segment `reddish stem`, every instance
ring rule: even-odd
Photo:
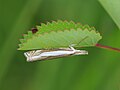
[[[110,46],[100,45],[102,44],[97,44],[94,46],[101,48],[112,50],[119,52],[120,52],[120,49],[111,47]]]

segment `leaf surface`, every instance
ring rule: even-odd
[[[29,31],[27,35],[26,33],[24,36],[24,39],[21,39],[21,44],[18,46],[20,46],[19,50],[26,50],[43,49],[49,49],[62,48],[66,48],[70,46],[71,45],[75,44],[74,48],[75,47],[86,47],[95,46],[98,41],[102,38],[98,32],[92,27],[87,26],[89,25],[84,25],[84,26],[80,24],[81,23],[76,24],[73,22],[72,21],[70,22],[65,21],[65,22],[58,20],[60,21],[45,24],[41,24],[41,26],[37,26],[38,32],[34,34],[33,35],[31,31]]]

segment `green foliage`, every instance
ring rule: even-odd
[[[4,32],[2,33],[4,35],[2,39],[3,39],[3,41],[2,44],[1,44],[2,46],[1,46],[0,57],[2,57],[2,59],[3,60],[2,63],[0,63],[0,70],[1,72],[0,72],[0,81],[1,79],[4,75],[6,73],[6,71],[11,61],[13,60],[14,54],[16,54],[16,48],[17,48],[18,39],[20,38],[20,34],[21,34],[26,31],[27,28],[28,29],[30,24],[31,24],[32,21],[33,21],[34,16],[38,10],[38,8],[41,3],[42,0],[35,0],[33,1],[33,0],[29,0],[29,2],[27,2],[26,4],[23,4],[21,5],[21,8],[23,10],[19,11],[20,14],[18,15],[18,8],[17,9],[15,9],[15,7],[18,7],[17,3],[18,4],[18,2],[16,3],[13,2],[11,3],[11,1],[9,3],[7,2],[7,4],[8,4],[6,7],[4,7],[2,5],[0,5],[3,9],[4,10],[4,8],[6,8],[6,10],[4,11],[6,13],[7,12],[7,13],[13,13],[11,15],[7,15],[7,14],[0,14],[4,16],[1,16],[3,18],[4,17],[4,18],[8,18],[8,19],[5,19],[8,20],[8,22],[5,22],[5,20],[3,19],[2,23],[3,25],[2,26],[5,26],[3,29],[1,29],[1,32]],[[7,8],[6,7],[8,7],[8,5],[10,5],[9,7],[14,8],[14,10],[7,10]],[[4,31],[4,28],[7,28],[8,29],[7,27],[9,27],[9,30]],[[32,9],[33,11],[31,12],[30,7],[32,6]],[[11,6],[10,3],[13,4],[14,3],[14,5]],[[5,35],[4,34],[6,33],[6,35],[7,37],[5,37]],[[14,26],[11,25],[11,22]],[[6,56],[6,52],[7,52],[7,56]],[[9,23],[9,24],[6,24],[6,23]],[[15,18],[17,16],[17,18]],[[9,20],[11,21],[9,22]],[[8,26],[6,27],[6,25]],[[8,31],[10,31],[9,33]],[[7,38],[6,40],[5,38]],[[33,3],[34,3],[34,6]],[[14,6],[14,7],[11,7]],[[5,5],[3,4],[3,5]],[[14,10],[16,10],[14,11]],[[9,11],[11,11],[9,12]],[[28,16],[30,16],[28,17]],[[20,1],[21,2],[21,1]],[[1,3],[0,3],[1,4]],[[9,8],[10,9],[10,8]],[[6,15],[6,16],[5,15]],[[12,16],[11,16],[12,15]],[[27,18],[27,19],[26,19]],[[14,24],[13,23],[14,23]],[[9,25],[10,25],[10,26]],[[1,83],[1,82],[0,83]]]
[[[41,26],[37,26],[38,31],[34,34],[32,34],[32,31],[29,31],[27,35],[26,33],[24,36],[24,39],[21,39],[21,43],[23,43],[18,46],[20,46],[19,50],[25,50],[42,49],[50,49],[59,48],[68,47],[69,45],[76,44],[75,47],[84,47],[95,46],[98,41],[102,38],[98,32],[96,32],[96,30],[92,27],[87,26],[89,25],[82,25],[78,23],[76,24],[73,22],[72,21],[70,22],[65,21],[65,22],[59,20],[59,21],[56,22],[54,21],[51,23],[48,22],[47,24],[41,24]]]
[[[101,4],[102,4],[106,11],[107,11],[114,21],[119,28],[120,30],[120,0],[99,0]]]
[[[95,47],[93,48],[87,48],[89,55],[85,56],[78,56],[63,58],[58,59],[39,62],[29,63],[26,62],[26,59],[23,54],[25,52],[16,50],[18,48],[19,38],[21,38],[23,33],[27,32],[30,28],[41,22],[46,22],[46,21],[59,19],[64,20],[73,20],[76,22],[80,22],[84,24],[86,23],[97,28],[100,32],[104,39],[99,42],[102,44],[116,47],[120,48],[120,32],[113,22],[113,17],[110,17],[103,8],[98,2],[98,0],[0,0],[0,57],[0,90],[119,90],[120,86],[120,53],[113,52],[108,50],[100,49]],[[112,0],[114,4],[116,0]],[[112,8],[112,3],[111,6]]]

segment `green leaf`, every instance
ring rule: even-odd
[[[93,27],[91,28],[90,29],[89,25],[84,25],[84,26],[78,23],[79,24],[76,24],[73,22],[72,21],[70,22],[65,21],[65,22],[58,20],[60,21],[55,22],[55,21],[51,23],[48,22],[47,24],[41,24],[41,26],[37,26],[38,32],[34,34],[31,35],[33,36],[29,38],[29,37],[24,36],[24,39],[22,39],[21,43],[19,50],[25,50],[42,49],[49,49],[62,48],[66,48],[70,46],[68,45],[77,44],[73,47],[86,47],[95,46],[98,41],[102,38],[98,32],[96,32],[96,31]]]
[[[120,30],[120,0],[99,0],[101,4],[102,4],[106,11],[107,11],[114,21],[119,28]]]

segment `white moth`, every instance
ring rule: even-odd
[[[41,60],[45,60],[57,58],[62,57],[76,55],[84,55],[88,54],[88,52],[84,50],[78,50],[74,49],[71,45],[69,48],[61,48],[57,49],[45,50],[36,50],[25,52],[24,54],[27,59],[28,62]]]

